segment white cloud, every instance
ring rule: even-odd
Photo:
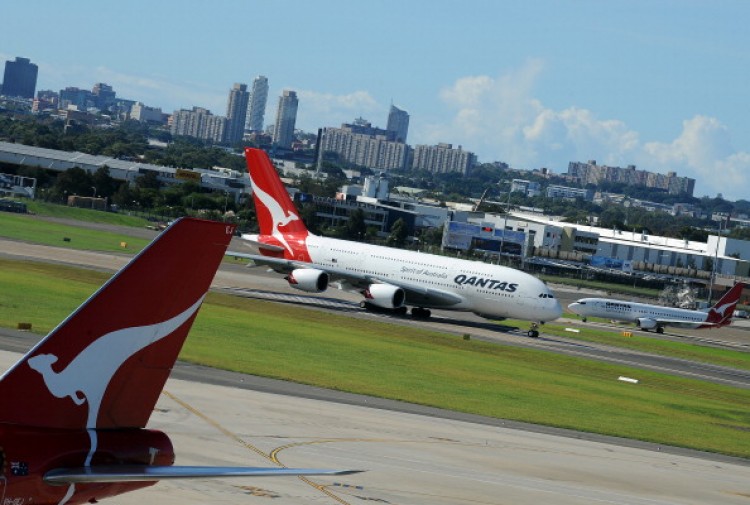
[[[663,171],[670,170],[677,171],[679,175],[684,175],[695,178],[703,183],[704,192],[713,195],[720,193],[727,197],[749,199],[750,195],[748,180],[750,176],[750,153],[735,150],[732,145],[729,131],[727,127],[714,118],[699,115],[684,121],[681,134],[671,143],[650,142],[643,146],[644,157],[650,160],[652,164],[663,167]]]
[[[296,127],[308,131],[315,131],[322,126],[333,126],[337,127],[344,122],[350,122],[357,117],[361,116],[371,121],[374,126],[380,126],[380,116],[384,117],[383,109],[367,91],[356,91],[342,95],[336,95],[328,93],[322,93],[310,90],[301,90],[297,92],[300,102]],[[273,122],[276,104],[269,99],[269,107],[267,111],[267,117]]]
[[[177,84],[160,78],[139,76],[120,73],[106,67],[100,66],[95,69],[92,76],[95,82],[103,82],[111,85],[119,96],[144,102],[148,105],[165,108],[164,112],[171,113],[173,109],[188,108],[198,106],[207,108],[217,115],[225,115],[229,86],[223,94],[214,90],[201,89],[201,85],[196,83]]]
[[[543,71],[543,62],[531,59],[520,69],[495,78],[487,76],[472,76],[459,79],[451,86],[441,90],[440,98],[451,110],[451,119],[443,124],[428,125],[422,132],[415,132],[415,143],[449,142],[477,153],[481,161],[502,160],[518,168],[548,167],[559,173],[566,171],[568,162],[595,159],[598,163],[616,166],[636,165],[641,169],[663,173],[670,171],[697,179],[695,195],[720,193],[729,198],[748,198],[750,194],[750,154],[733,149],[728,129],[715,118],[700,116],[684,121],[682,133],[671,143],[642,142],[639,133],[618,119],[600,119],[590,110],[574,107],[561,110],[546,108],[533,94],[534,84]]]

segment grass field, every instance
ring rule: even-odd
[[[638,335],[633,332],[633,325],[614,328],[610,331],[604,331],[595,328],[577,327],[578,333],[565,331],[566,325],[553,322],[546,324],[543,328],[544,333],[582,341],[599,343],[661,355],[708,363],[745,370],[750,370],[750,353],[733,351],[725,349],[706,346],[700,346],[687,342],[679,342]],[[622,335],[623,331],[634,333],[629,338]]]
[[[750,458],[750,391],[539,351],[526,350],[380,322],[348,317],[287,305],[211,293],[199,315],[181,356],[185,360],[237,371],[468,412],[730,454]],[[15,326],[18,321],[32,322],[36,331],[47,332],[104,282],[108,274],[29,262],[0,261],[0,326]],[[633,376],[642,381],[637,385],[618,382],[619,375]]]
[[[127,235],[107,232],[42,220],[32,215],[15,214],[0,212],[0,237],[43,244],[82,250],[109,251],[121,251],[136,252],[141,250],[150,241]],[[126,248],[121,247],[122,243],[128,244]],[[98,214],[108,215],[107,213],[99,212]],[[70,209],[79,211],[86,209]],[[86,212],[97,212],[88,210]]]
[[[132,216],[120,213],[106,212],[89,209],[72,207],[35,200],[23,200],[27,205],[29,212],[40,216],[70,219],[98,223],[138,227],[142,227],[148,224],[146,220],[140,217]]]

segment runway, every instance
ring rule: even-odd
[[[504,428],[425,416],[173,379],[169,380],[148,427],[167,432],[174,442],[178,464],[283,466],[365,469],[364,473],[345,477],[225,479],[210,481],[161,482],[154,487],[108,501],[124,505],[150,503],[185,505],[211,503],[259,503],[260,498],[270,498],[276,505],[311,503],[339,505],[369,503],[429,505],[456,504],[528,504],[553,503],[562,505],[605,504],[641,504],[656,505],[702,503],[746,504],[750,495],[750,468],[746,466]],[[0,366],[5,370],[19,355],[1,351]]]

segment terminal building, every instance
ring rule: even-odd
[[[206,169],[189,170],[116,159],[111,157],[90,155],[84,153],[55,150],[4,142],[0,142],[0,163],[32,167],[38,167],[55,171],[64,171],[74,167],[78,167],[92,174],[102,167],[107,166],[114,179],[134,184],[137,178],[150,172],[155,173],[159,181],[164,184],[179,184],[186,180],[196,181],[205,190],[222,192],[233,198],[236,203],[240,203],[243,194],[248,193],[249,181],[248,174],[230,170],[221,171]]]
[[[499,236],[503,235],[496,230],[523,233],[521,255],[526,258],[535,256],[591,266],[603,265],[607,268],[707,279],[715,272],[717,284],[729,286],[738,280],[749,281],[750,271],[750,242],[717,235],[710,235],[707,242],[698,242],[639,233],[557,221],[541,215],[512,212],[507,215],[485,214],[471,216],[466,222],[479,226],[481,230],[491,230]],[[506,246],[502,253],[513,254]]]

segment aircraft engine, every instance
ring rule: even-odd
[[[291,287],[306,292],[320,293],[327,289],[329,282],[329,276],[326,272],[316,269],[311,269],[305,268],[303,269],[294,269],[289,275],[285,277]]]
[[[367,302],[378,307],[388,309],[395,309],[403,306],[405,299],[405,292],[399,287],[387,284],[372,284],[365,290],[364,295]]]
[[[649,318],[639,318],[635,321],[638,327],[645,330],[649,330],[653,329],[657,327],[657,321],[653,319]]]

